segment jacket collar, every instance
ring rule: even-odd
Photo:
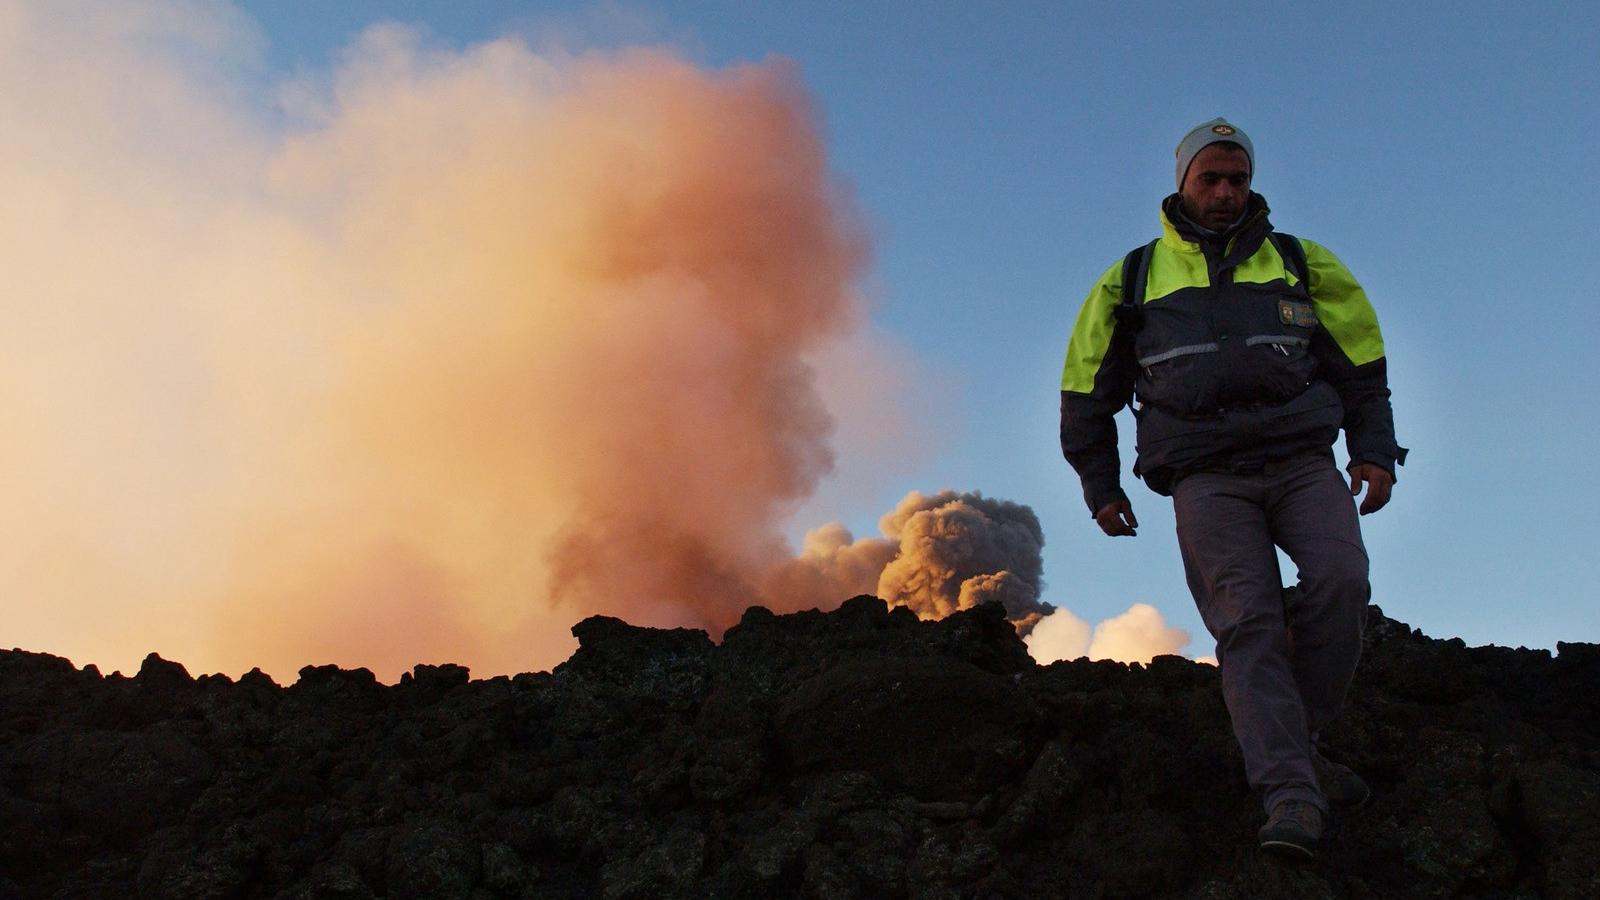
[[[1238,222],[1224,231],[1205,234],[1182,213],[1181,199],[1177,193],[1168,196],[1161,204],[1160,216],[1163,232],[1161,240],[1172,250],[1189,253],[1205,253],[1209,256],[1222,257],[1223,266],[1231,266],[1254,254],[1272,228],[1268,218],[1270,210],[1263,195],[1252,192],[1248,200],[1245,213]]]

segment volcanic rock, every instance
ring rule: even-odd
[[[1435,641],[1371,608],[1365,655],[1344,717],[1324,738],[1326,753],[1365,774],[1375,792],[1366,808],[1333,818],[1321,861],[1299,865],[1259,854],[1253,843],[1261,806],[1245,785],[1214,668],[1167,656],[1145,666],[1083,660],[1035,666],[999,606],[980,607],[934,623],[862,596],[829,613],[752,610],[715,645],[702,631],[645,629],[600,616],[577,624],[580,649],[555,671],[473,681],[462,666],[420,666],[389,687],[367,670],[308,665],[287,689],[256,670],[235,682],[150,655],[132,679],[21,650],[0,653],[0,897],[342,898],[397,897],[647,898],[704,897],[1592,898],[1600,895],[1600,646],[1562,643],[1556,653]]]

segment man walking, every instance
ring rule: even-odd
[[[1191,592],[1217,647],[1225,700],[1251,785],[1262,792],[1268,819],[1259,836],[1263,849],[1314,856],[1329,806],[1363,803],[1370,792],[1356,774],[1323,758],[1316,748],[1317,732],[1336,716],[1356,667],[1369,588],[1368,563],[1352,498],[1365,488],[1361,515],[1383,508],[1407,451],[1395,442],[1383,343],[1374,312],[1361,286],[1333,254],[1315,243],[1272,231],[1265,199],[1252,191],[1254,148],[1242,130],[1219,118],[1193,128],[1176,148],[1177,192],[1161,203],[1162,237],[1111,266],[1092,289],[1077,319],[1067,351],[1062,382],[1062,452],[1080,476],[1089,510],[1107,536],[1134,535],[1138,523],[1120,481],[1115,414],[1137,396],[1137,477],[1174,501],[1179,543]],[[1282,548],[1299,570],[1297,589],[1283,590],[1274,546]],[[1341,428],[1346,434],[1348,485],[1334,466],[1331,446]]]

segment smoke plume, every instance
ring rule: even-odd
[[[1167,626],[1160,612],[1149,604],[1135,603],[1127,612],[1097,624],[1087,653],[1091,660],[1112,659],[1125,662],[1147,663],[1157,655],[1178,654],[1191,640],[1187,631]]]
[[[1024,634],[1055,607],[1041,601],[1043,534],[1036,516],[1028,506],[977,494],[946,490],[930,496],[912,491],[878,523],[883,537],[854,539],[849,530],[837,522],[809,532],[801,555],[777,567],[767,577],[766,592],[773,597],[790,597],[809,605],[830,605],[855,594],[872,593],[894,606],[907,606],[923,619],[937,619],[985,602],[1001,602],[1009,618]]]
[[[1101,622],[1091,629],[1087,623],[1065,610],[1058,610],[1044,618],[1024,639],[1032,656],[1041,664],[1086,657],[1092,660],[1112,660],[1131,663],[1148,663],[1157,655],[1178,654],[1192,641],[1188,631],[1167,625],[1160,612],[1149,604],[1135,603],[1124,613]],[[1214,664],[1214,658],[1200,660]]]
[[[1024,639],[1030,654],[1039,664],[1046,664],[1060,660],[1073,660],[1087,656],[1092,638],[1092,628],[1087,622],[1065,609],[1059,609],[1054,613],[1043,618]]]
[[[220,4],[106,2],[67,13],[48,3],[7,3],[0,18],[0,104],[12,147],[0,165],[8,200],[0,220],[10,251],[0,403],[15,417],[1,459],[8,482],[3,593],[23,605],[7,636],[121,667],[154,648],[209,670],[261,666],[283,677],[309,661],[371,666],[386,678],[415,662],[454,659],[491,672],[550,666],[570,650],[569,624],[597,611],[648,624],[723,628],[760,596],[762,574],[791,555],[777,526],[831,468],[831,421],[810,360],[857,332],[866,242],[840,186],[830,177],[810,106],[793,68],[781,61],[707,72],[664,50],[543,54],[510,37],[460,52],[430,47],[400,26],[375,26],[347,51],[332,77],[289,85],[279,112],[258,108],[234,61],[255,51],[248,23]],[[871,385],[853,385],[854,404],[873,406]]]
[[[769,596],[795,598],[805,605],[828,606],[855,594],[874,593],[891,605],[906,605],[924,619],[937,619],[984,602],[1001,602],[1035,660],[1043,664],[1082,657],[1146,663],[1158,655],[1179,653],[1191,642],[1187,631],[1169,626],[1153,606],[1141,603],[1094,626],[1070,612],[1042,600],[1042,532],[1034,512],[1025,505],[968,492],[946,491],[929,496],[913,491],[879,521],[882,538],[854,538],[846,527],[835,522],[808,533],[802,553],[771,571],[766,584]]]
[[[912,491],[880,524],[881,531],[896,544],[897,553],[880,574],[877,594],[892,605],[906,605],[924,619],[937,619],[984,602],[1001,602],[1013,622],[1024,632],[1054,607],[1041,603],[1043,534],[1036,516],[1028,506],[965,492],[944,491],[928,497]]]

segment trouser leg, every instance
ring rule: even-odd
[[[1274,539],[1298,568],[1299,592],[1287,613],[1291,635],[1293,670],[1312,735],[1332,721],[1341,708],[1359,660],[1366,607],[1370,597],[1368,558],[1362,541],[1355,504],[1339,471],[1328,460],[1318,460],[1285,472],[1271,484],[1268,508]]]
[[[1244,759],[1248,782],[1262,791],[1267,809],[1284,799],[1301,799],[1327,809],[1312,769],[1309,729],[1291,656],[1278,567],[1263,479],[1240,476],[1204,473],[1183,478],[1174,491],[1178,536],[1188,581],[1206,627],[1216,639],[1225,702]]]

